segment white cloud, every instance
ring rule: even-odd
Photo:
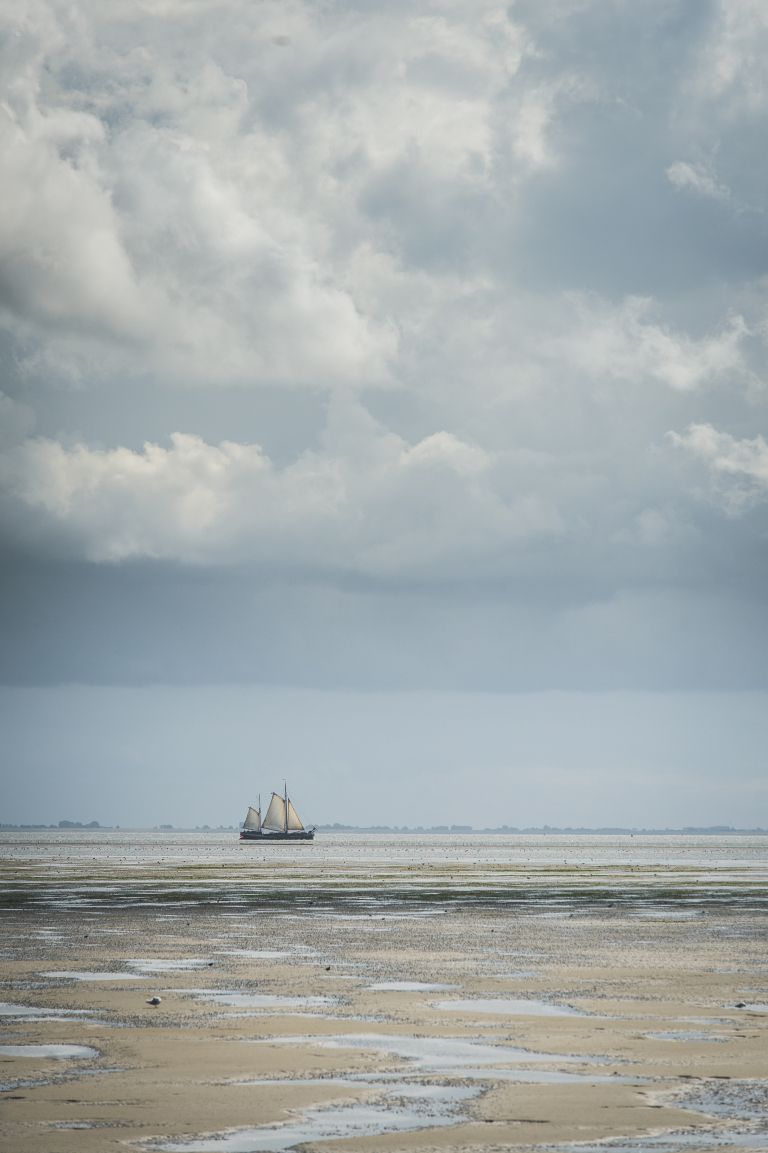
[[[5,272],[0,290],[5,323],[29,348],[29,366],[70,375],[130,370],[210,382],[308,381],[327,384],[382,380],[397,341],[390,321],[364,317],[334,266],[326,229],[307,196],[315,173],[298,170],[293,140],[250,119],[247,84],[206,57],[204,44],[192,50],[161,33],[149,48],[126,50],[120,39],[129,8],[104,17],[95,9],[88,13],[91,32],[104,38],[98,49],[86,34],[67,39],[69,17],[55,6],[40,3],[32,9],[39,19],[19,17],[15,31],[29,46],[24,66],[7,71],[0,114],[0,144],[4,155],[0,225],[0,254]],[[81,89],[66,89],[59,74],[70,68],[84,75]]]
[[[654,302],[649,298],[629,297],[617,308],[586,300],[576,301],[583,317],[583,327],[562,340],[564,348],[581,368],[620,379],[654,378],[673,389],[684,392],[735,378],[745,381],[750,375],[742,353],[742,343],[748,331],[745,322],[740,315],[733,315],[724,327],[714,335],[695,339],[662,323],[654,322]]]
[[[702,164],[692,164],[688,162],[678,161],[666,168],[666,176],[672,185],[680,189],[689,189],[697,194],[710,199],[727,202],[731,199],[730,190],[724,185],[718,182],[712,171]]]
[[[406,467],[429,468],[442,466],[453,470],[460,475],[471,475],[485,471],[491,463],[487,454],[477,446],[467,444],[458,439],[455,435],[444,432],[439,432],[427,437],[412,447],[405,449],[400,458]]]
[[[510,118],[509,130],[513,152],[527,171],[533,171],[555,167],[558,160],[557,146],[552,137],[559,115],[564,108],[571,104],[584,102],[596,98],[595,89],[584,78],[565,74],[545,83],[535,84],[523,88]]]
[[[689,453],[708,467],[713,479],[715,497],[730,513],[739,514],[749,507],[768,498],[768,444],[762,435],[751,438],[736,438],[708,423],[691,424],[684,433],[669,432],[668,437],[671,444]]]
[[[768,92],[768,12],[762,0],[718,0],[710,36],[702,54],[700,77],[700,84],[705,93],[715,99],[729,98],[733,110],[746,106],[749,110],[764,111]]]
[[[339,11],[300,3],[160,5],[84,3],[76,9],[37,0],[23,9],[7,8],[6,19],[24,50],[9,60],[0,91],[4,158],[0,255],[8,272],[0,298],[2,323],[14,334],[28,375],[85,381],[118,375],[200,384],[298,383],[325,386],[390,383],[397,378],[400,335],[411,325],[410,303],[422,287],[421,262],[450,235],[489,227],[482,215],[507,195],[510,184],[558,161],[554,129],[564,105],[584,98],[585,86],[569,69],[546,78],[524,75],[522,60],[534,57],[531,34],[501,3],[428,5],[415,10]],[[402,292],[373,303],[358,278],[365,263],[393,259],[402,261]],[[440,222],[434,241],[428,238],[432,222]]]
[[[0,108],[0,149],[3,155],[3,180],[0,186],[0,253],[3,269],[0,299],[8,312],[23,316],[28,324],[103,332],[110,339],[132,341],[148,336],[151,300],[144,300],[120,234],[119,223],[109,196],[90,172],[62,153],[66,145],[77,151],[98,142],[102,134],[100,123],[89,116],[53,112],[43,115],[34,107],[21,117],[6,105]]]
[[[385,578],[436,574],[442,562],[484,568],[490,556],[502,555],[516,539],[559,534],[562,523],[547,499],[529,488],[501,498],[492,455],[443,431],[411,444],[385,431],[347,402],[323,450],[304,453],[285,468],[277,468],[258,445],[225,441],[214,446],[191,434],[173,433],[168,447],[146,443],[140,452],[121,447],[102,451],[78,444],[69,449],[48,438],[27,439],[0,459],[2,485],[26,510],[35,510],[69,537],[86,557],[97,562],[149,557],[217,565],[243,561],[313,571],[352,571]]]

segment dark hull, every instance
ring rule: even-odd
[[[310,841],[314,839],[315,833],[313,829],[308,830],[288,832],[273,832],[265,833],[247,830],[240,830],[240,839],[250,841],[254,841],[262,844],[274,841]]]

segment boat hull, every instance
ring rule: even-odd
[[[262,844],[274,841],[310,841],[314,839],[315,831],[311,829],[299,831],[262,833],[261,831],[243,830],[240,831],[240,839],[247,841],[254,841]]]

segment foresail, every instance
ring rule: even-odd
[[[286,815],[285,801],[284,798],[273,792],[271,800],[265,817],[262,823],[263,828],[275,831],[284,831],[286,823],[285,819]]]
[[[243,826],[246,829],[258,831],[261,827],[260,811],[249,805],[248,811]]]
[[[290,799],[288,799],[287,810],[287,829],[294,831],[300,831],[304,829],[304,827]]]

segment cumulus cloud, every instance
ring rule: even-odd
[[[697,194],[718,201],[728,202],[731,198],[730,189],[718,182],[715,176],[705,165],[679,161],[671,165],[666,170],[666,175],[671,184],[677,188],[691,190]]]
[[[31,324],[103,330],[113,339],[139,337],[145,312],[128,254],[121,239],[118,217],[95,168],[95,156],[106,138],[105,128],[99,117],[73,107],[40,106],[41,73],[45,63],[45,43],[61,50],[63,31],[57,25],[52,10],[38,3],[18,10],[12,18],[4,58],[4,97],[0,110],[0,145],[3,154],[2,209],[0,213],[0,246],[2,273],[0,301],[7,314],[21,316]],[[10,43],[22,47],[16,58],[9,51]]]
[[[363,574],[399,578],[436,574],[441,563],[483,571],[490,556],[499,557],[517,540],[559,533],[561,526],[557,512],[544,497],[531,490],[503,496],[494,472],[498,462],[481,448],[442,431],[411,445],[363,419],[364,437],[356,436],[354,452],[336,453],[330,443],[323,451],[306,452],[285,468],[277,468],[257,444],[209,443],[194,435],[173,433],[168,446],[148,443],[139,452],[124,448],[97,450],[78,444],[69,449],[48,438],[28,439],[5,454],[0,467],[6,489],[29,510],[34,510],[67,533],[88,560],[102,561],[150,558],[217,565],[248,561],[262,567]]]
[[[716,497],[730,513],[739,514],[749,507],[768,498],[768,443],[762,435],[751,438],[737,438],[706,423],[690,425],[684,433],[669,432],[669,440],[674,446],[687,452],[707,466],[712,476]]]
[[[156,17],[161,33],[153,48],[125,51],[121,38],[131,25],[130,11],[117,9],[100,26],[95,10],[74,14],[40,2],[10,15],[11,35],[26,46],[26,55],[6,72],[0,131],[4,160],[0,245],[4,272],[0,293],[6,323],[50,374],[60,361],[74,374],[135,369],[222,383],[270,380],[326,382],[381,379],[397,342],[391,324],[363,316],[347,286],[332,271],[333,258],[319,214],[305,210],[301,177],[291,157],[292,142],[258,121],[244,130],[249,111],[246,84],[205,57],[202,43],[190,58],[163,35],[173,14]],[[81,86],[65,90],[63,73],[78,71]],[[90,37],[102,36],[101,52]],[[107,85],[104,69],[115,69]]]
[[[620,379],[651,377],[678,391],[690,391],[719,380],[746,379],[749,374],[741,347],[748,328],[740,315],[732,316],[721,331],[697,340],[654,319],[654,302],[647,298],[628,298],[618,307],[609,308],[587,301],[579,302],[583,320],[582,328],[564,342],[578,364]]]
[[[582,77],[565,73],[556,79],[527,86],[518,94],[511,110],[509,130],[513,154],[521,161],[524,169],[531,172],[556,166],[558,157],[557,146],[552,138],[559,116],[569,104],[589,100],[594,94],[588,82]]]
[[[587,109],[600,125],[608,108],[620,109],[632,133],[639,122],[633,104],[645,64],[626,77],[623,97],[610,58],[574,52],[597,17],[599,4],[506,7],[498,3],[368,11],[293,3],[164,5],[151,13],[135,6],[86,3],[74,10],[45,0],[5,9],[9,33],[0,124],[5,161],[0,248],[5,271],[0,302],[27,374],[82,381],[124,374],[193,383],[396,384],[404,376],[403,341],[418,334],[425,295],[444,307],[446,281],[461,277],[459,296],[482,304],[487,282],[518,288],[516,251],[531,231],[527,196],[551,195],[551,181],[562,180],[572,204],[598,205],[623,172],[604,170],[613,142],[583,134]],[[679,161],[665,167],[670,183],[709,198],[723,197],[728,187],[697,162]],[[704,46],[729,43],[736,9],[724,3]],[[632,15],[615,12],[605,34],[619,40],[632,34]],[[371,283],[389,263],[398,286],[383,297],[371,292]],[[580,135],[596,163],[584,173],[574,167]],[[670,374],[682,382],[702,375],[690,365]],[[672,130],[653,108],[652,135]],[[664,21],[653,5],[647,19],[662,34]],[[617,216],[630,184],[615,186]]]
[[[591,97],[590,84],[572,68],[538,69],[534,35],[501,4],[361,12],[292,4],[164,6],[152,13],[127,5],[84,4],[75,10],[38,0],[5,13],[9,35],[0,124],[5,160],[0,248],[6,275],[0,287],[3,318],[28,374],[82,381],[127,373],[200,383],[382,384],[397,380],[400,335],[414,324],[409,307],[424,267],[442,270],[495,247],[486,235],[494,214],[514,212],[511,198],[521,182],[558,163],[557,127],[569,107]],[[370,300],[367,264],[394,260],[408,284],[385,303]]]
[[[765,60],[768,47],[768,14],[761,0],[718,0],[711,32],[702,55],[700,82],[705,91],[719,99],[728,98],[732,112],[745,105],[751,110],[762,111],[768,94],[768,65]]]

